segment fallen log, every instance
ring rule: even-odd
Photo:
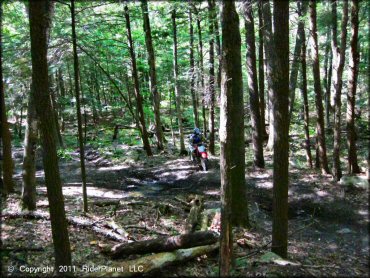
[[[126,261],[115,263],[110,267],[105,270],[107,271],[100,276],[104,277],[130,277],[149,273],[152,271],[177,263],[183,262],[217,250],[219,246],[217,242],[216,244],[195,247],[187,249],[179,249],[173,252],[164,252],[142,257],[138,259]]]
[[[195,233],[185,234],[169,237],[164,237],[148,240],[129,243],[124,243],[113,246],[109,255],[115,259],[124,257],[133,254],[144,254],[156,252],[171,251],[182,248],[188,248],[197,246],[206,245],[212,244],[217,242],[218,238],[218,234],[212,231],[200,231]]]

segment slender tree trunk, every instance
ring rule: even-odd
[[[88,212],[87,188],[86,183],[85,157],[84,146],[83,134],[82,125],[82,120],[80,102],[80,73],[78,56],[77,49],[77,39],[75,27],[75,0],[71,0],[71,7],[72,29],[73,56],[74,64],[74,76],[75,92],[77,113],[78,127],[78,134],[80,154],[80,162],[82,183],[83,199],[83,211]]]
[[[246,61],[248,77],[248,87],[250,102],[251,119],[252,127],[252,139],[254,155],[254,166],[264,168],[263,145],[262,123],[260,117],[260,110],[258,88],[257,74],[256,61],[256,50],[255,43],[254,26],[254,22],[252,6],[252,0],[246,0],[244,4],[245,29],[246,31],[246,42],[247,48]]]
[[[193,25],[192,12],[192,8],[190,4],[189,9],[189,25],[190,45],[190,88],[192,100],[193,108],[194,123],[196,127],[199,127],[199,120],[197,102],[195,92],[195,74],[194,69],[195,65],[194,60],[194,36]]]
[[[272,82],[273,78],[273,74],[271,66],[269,63],[272,59],[274,49],[273,45],[273,41],[271,13],[270,2],[268,1],[264,1],[260,0],[262,5],[262,11],[264,26],[263,31],[263,35],[265,51],[266,71],[266,75],[268,86],[268,97],[269,107],[268,111],[269,115],[269,137],[267,147],[267,149],[272,150],[273,148],[273,144],[275,135],[274,132],[274,124],[273,105],[271,101],[273,92],[272,88],[273,86]]]
[[[274,61],[269,62],[273,73],[273,92],[272,99],[274,119],[274,125],[275,135],[274,139],[273,170],[273,216],[272,239],[272,251],[284,258],[287,258],[288,230],[288,188],[289,182],[288,178],[289,158],[289,63],[289,2],[274,0],[274,10],[273,14],[274,28],[273,41],[274,53],[273,57]]]
[[[207,130],[206,113],[205,102],[205,98],[204,89],[205,91],[204,82],[204,74],[203,55],[203,45],[201,29],[200,18],[199,12],[197,15],[197,26],[198,34],[199,50],[200,70],[201,87],[202,93],[202,105],[203,129],[203,133],[206,138],[207,136]]]
[[[333,159],[333,176],[336,181],[339,181],[342,176],[342,172],[340,162],[340,154],[341,132],[341,106],[342,84],[342,77],[344,66],[345,58],[345,54],[347,33],[348,11],[348,0],[344,0],[343,9],[343,13],[341,27],[341,39],[340,46],[337,45],[336,32],[336,27],[333,27],[332,47],[334,54],[334,74],[333,83],[335,91],[334,100],[335,105],[334,108],[334,136]],[[336,0],[333,0],[332,10],[333,18],[333,25],[337,24],[336,20],[337,16],[336,5]]]
[[[162,126],[160,114],[160,95],[158,91],[156,71],[156,67],[154,50],[152,40],[150,21],[149,18],[147,0],[143,0],[141,3],[141,7],[143,16],[144,27],[146,46],[148,54],[148,59],[150,78],[150,85],[151,91],[153,98],[154,110],[156,130],[157,146],[158,150],[163,150],[163,139],[164,135],[162,130]]]
[[[360,173],[361,170],[358,164],[357,155],[356,141],[355,116],[355,103],[358,75],[359,60],[358,45],[358,35],[359,21],[358,17],[359,5],[359,0],[352,0],[351,15],[351,24],[352,34],[350,44],[349,68],[348,75],[347,107],[347,119],[346,117],[347,125],[347,134],[348,156],[348,170],[349,174]]]
[[[140,126],[140,130],[143,143],[145,149],[148,156],[152,156],[152,153],[149,141],[146,127],[145,118],[143,107],[143,98],[141,94],[140,95],[139,81],[136,62],[136,58],[134,48],[131,32],[130,19],[128,8],[129,7],[125,6],[125,14],[127,34],[129,46],[129,50],[131,59],[132,73],[134,84],[134,88],[136,100],[136,105]]]
[[[244,113],[241,58],[241,40],[239,28],[239,18],[235,8],[234,1],[222,1],[222,7],[221,21],[222,31],[222,51],[223,55],[222,60],[221,105],[220,134],[221,156],[220,155],[221,187],[221,226],[220,249],[220,276],[224,277],[230,275],[230,270],[233,251],[233,244],[232,225],[243,226],[249,226],[248,209],[248,205],[246,201],[245,168],[244,129]]]
[[[308,165],[311,169],[313,167],[312,162],[312,158],[310,145],[309,126],[309,107],[308,102],[307,81],[307,76],[306,55],[306,44],[305,31],[306,30],[302,29],[301,37],[302,37],[301,59],[302,73],[302,77],[301,90],[304,106],[304,123],[305,141],[306,157]]]
[[[29,1],[29,16],[31,44],[32,70],[32,93],[35,105],[37,116],[40,121],[40,129],[42,134],[43,150],[43,160],[45,175],[45,182],[47,189],[47,193],[49,204],[52,234],[55,254],[55,266],[57,271],[59,271],[59,266],[71,266],[71,258],[70,245],[64,206],[64,202],[58,164],[58,160],[56,148],[56,143],[53,136],[54,121],[52,117],[53,113],[51,106],[49,91],[47,52],[47,45],[48,29],[50,25],[50,14],[53,4],[49,1],[43,1]]]
[[[65,148],[64,147],[63,139],[61,134],[61,130],[59,126],[58,113],[58,107],[55,96],[55,91],[53,90],[51,90],[50,95],[51,93],[52,108],[54,112],[55,127],[56,137],[58,144],[61,148]]]
[[[19,124],[18,131],[18,138],[21,139],[22,139],[22,129],[23,113],[23,104],[21,104],[20,111],[21,109],[20,114]]]
[[[310,12],[310,28],[313,39],[311,49],[313,64],[314,87],[315,95],[315,102],[316,106],[317,118],[316,130],[317,136],[318,154],[320,162],[320,166],[323,173],[328,174],[330,173],[328,165],[326,150],[325,134],[324,123],[323,106],[322,101],[322,92],[320,82],[319,54],[318,51],[317,27],[316,22],[316,1],[311,0],[309,4]]]
[[[22,188],[22,207],[27,209],[31,211],[36,209],[36,178],[35,174],[36,170],[35,163],[35,157],[38,135],[38,125],[36,117],[36,113],[34,101],[31,94],[29,94],[28,100],[27,123],[26,127],[24,147],[23,164],[23,170],[22,175],[23,179]]]
[[[262,12],[262,1],[258,1],[258,6],[259,27],[258,31],[259,41],[258,60],[259,60],[258,64],[258,68],[259,96],[260,112],[261,118],[262,134],[263,138],[268,138],[268,137],[265,126],[265,121],[266,123],[265,116],[265,84],[264,75],[265,77],[264,70],[264,51],[263,30],[264,26]]]
[[[65,99],[66,95],[63,77],[62,70],[60,69],[58,69],[58,80],[60,93],[59,110],[59,114],[61,122],[61,131],[64,132],[65,130],[65,119],[64,115],[65,103]]]
[[[305,28],[305,24],[303,16],[305,15],[307,10],[308,2],[302,0],[297,2],[298,10],[298,16],[299,18],[297,30],[296,41],[294,50],[293,59],[290,72],[289,81],[289,93],[290,97],[289,102],[290,100],[289,109],[289,123],[290,123],[294,107],[296,86],[299,67],[299,60],[301,53],[302,44],[303,44],[302,38],[300,35]]]
[[[219,27],[217,15],[218,13],[218,7],[216,4],[216,0],[211,0],[213,1],[214,13],[214,23],[215,41],[215,45],[218,63],[217,74],[217,88],[221,88],[221,44]]]
[[[326,127],[329,128],[330,124],[330,108],[331,110],[330,101],[330,92],[331,80],[332,60],[332,53],[331,48],[329,43],[327,43],[331,41],[331,30],[328,26],[328,29],[326,39],[327,44],[326,45],[325,49],[324,66],[324,73],[323,84],[325,91],[325,111],[326,123]]]
[[[214,34],[215,9],[213,0],[208,0],[208,4],[209,28],[209,32],[210,36],[209,43],[210,48],[209,49],[209,94],[210,98],[209,109],[209,152],[214,155],[215,153],[215,95],[215,70],[214,47]]]
[[[184,137],[182,120],[181,101],[181,94],[178,82],[178,71],[177,50],[177,37],[176,16],[176,10],[172,10],[172,17],[173,39],[173,62],[174,84],[176,100],[176,106],[178,122],[180,141],[180,154],[186,154],[187,150],[186,152],[184,141]]]
[[[0,3],[0,128],[1,136],[0,136],[2,147],[2,155],[0,163],[2,164],[0,167],[2,167],[4,194],[10,193],[14,191],[13,170],[14,166],[13,165],[11,143],[11,135],[8,122],[5,101],[5,95],[3,79],[2,66],[2,19],[3,15],[2,8],[3,0]]]

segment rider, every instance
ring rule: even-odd
[[[194,160],[194,157],[195,145],[199,145],[203,143],[204,138],[199,128],[195,128],[193,132],[189,137],[189,147],[191,155],[191,159]]]

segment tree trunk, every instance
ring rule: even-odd
[[[24,147],[23,164],[23,171],[22,176],[23,180],[22,187],[22,207],[27,209],[31,211],[36,209],[36,176],[35,157],[38,135],[38,125],[36,117],[36,113],[34,101],[31,94],[29,94],[28,100],[27,123],[26,127]]]
[[[288,188],[289,182],[288,178],[289,158],[289,2],[274,0],[274,8],[273,17],[274,27],[273,42],[274,52],[273,61],[269,61],[273,74],[273,97],[272,101],[273,107],[275,138],[274,136],[273,170],[273,216],[272,239],[272,251],[284,258],[287,258],[288,230]]]
[[[65,116],[64,118],[65,100],[66,95],[63,77],[62,71],[59,67],[58,72],[58,79],[60,95],[59,96],[60,99],[59,104],[59,114],[61,122],[61,131],[64,132],[65,130]]]
[[[180,154],[186,154],[187,150],[186,152],[184,141],[184,137],[182,120],[181,99],[181,94],[178,82],[178,70],[177,49],[177,37],[176,16],[176,10],[172,10],[172,17],[173,39],[173,66],[174,80],[174,84],[176,100],[176,107],[178,122],[179,133],[180,139]]]
[[[155,57],[152,39],[150,22],[149,18],[147,0],[141,1],[141,6],[143,17],[145,37],[146,46],[148,54],[148,59],[150,79],[150,85],[151,91],[153,98],[154,110],[156,130],[157,146],[158,150],[163,150],[163,135],[162,126],[160,114],[160,95],[158,91],[156,71]]]
[[[239,18],[235,8],[234,1],[222,1],[221,25],[222,29],[222,67],[221,100],[220,139],[221,153],[220,157],[221,177],[221,228],[220,251],[220,276],[227,276],[230,274],[233,246],[232,225],[243,226],[249,226],[248,205],[246,198],[245,169],[244,128],[244,110],[242,78],[241,59],[241,40],[239,28]]]
[[[114,258],[123,258],[127,256],[133,254],[144,254],[158,252],[166,252],[171,251],[182,248],[181,249],[213,244],[217,242],[218,236],[215,232],[211,231],[200,231],[191,233],[168,237],[162,237],[154,239],[133,242],[131,243],[124,243],[116,245],[110,250],[109,254]]]
[[[304,15],[306,14],[308,3],[307,1],[297,1],[298,11],[298,16],[299,18],[297,30],[296,41],[294,50],[293,59],[290,72],[289,81],[289,97],[290,95],[289,103],[290,101],[289,108],[289,123],[290,123],[294,107],[295,97],[295,92],[299,67],[299,58],[301,54],[301,50],[303,42],[301,35],[303,30],[305,26]]]
[[[347,33],[348,11],[348,0],[345,0],[343,6],[343,13],[341,25],[341,39],[340,46],[337,45],[336,33],[337,5],[336,6],[337,1],[333,0],[332,8],[333,22],[333,28],[332,45],[334,61],[333,76],[333,83],[335,91],[334,100],[334,136],[333,159],[333,176],[336,181],[339,181],[342,176],[342,172],[340,162],[340,154],[341,132],[341,105],[342,83],[342,77],[344,66],[345,58],[345,54]]]
[[[195,77],[194,66],[195,68],[194,61],[194,38],[193,23],[191,5],[189,7],[189,25],[190,45],[190,88],[192,100],[194,121],[195,127],[199,127],[199,121],[198,110],[195,92]]]
[[[329,170],[326,151],[325,133],[324,124],[324,120],[322,98],[322,93],[320,81],[320,68],[319,64],[318,41],[317,36],[316,13],[316,2],[311,0],[309,4],[310,14],[310,29],[313,37],[311,49],[313,64],[314,89],[315,93],[315,100],[317,116],[317,122],[316,127],[319,159],[320,161],[320,166],[323,173],[329,174]]]
[[[215,96],[215,70],[214,47],[214,29],[215,13],[215,9],[213,0],[208,0],[208,4],[209,30],[210,37],[209,42],[209,80],[208,84],[210,101],[209,106],[209,131],[210,129],[209,136],[209,151],[213,156],[215,153]]]
[[[265,116],[265,83],[264,77],[265,79],[264,68],[264,51],[263,30],[264,26],[262,14],[262,1],[258,1],[258,11],[259,23],[258,28],[259,26],[258,33],[259,39],[258,62],[258,80],[259,84],[258,86],[259,96],[260,112],[261,118],[262,134],[263,138],[268,138],[268,137],[265,126],[265,121],[266,123]]]
[[[53,113],[50,100],[48,74],[47,51],[47,35],[50,24],[50,14],[52,7],[52,3],[48,1],[29,1],[29,16],[31,44],[32,70],[32,93],[38,118],[40,121],[40,129],[42,134],[43,150],[43,160],[45,175],[45,182],[47,189],[50,213],[52,233],[55,255],[55,266],[58,271],[60,266],[67,266],[71,265],[71,258],[70,245],[64,206],[64,202],[58,164],[58,159],[56,149],[56,143],[53,136],[54,121],[52,117]]]
[[[252,125],[252,139],[254,155],[254,166],[264,168],[263,145],[262,123],[260,117],[260,109],[258,87],[256,61],[256,56],[253,13],[251,0],[247,0],[244,5],[245,28],[246,32],[246,42],[247,48],[246,61],[248,77],[248,88],[250,100],[251,121]]]
[[[221,88],[221,44],[219,29],[218,19],[217,17],[218,11],[217,13],[218,7],[216,4],[216,0],[211,0],[213,1],[214,13],[214,23],[215,41],[215,45],[218,63],[217,74],[217,88]]]
[[[361,172],[360,168],[358,164],[357,155],[356,140],[355,115],[355,103],[358,75],[359,60],[358,45],[358,35],[359,21],[358,17],[359,5],[358,0],[352,0],[351,15],[351,24],[352,34],[350,44],[349,68],[348,77],[347,105],[347,119],[346,117],[347,125],[347,134],[348,156],[348,170],[349,174],[353,174]]]
[[[304,110],[304,123],[305,141],[306,157],[308,165],[311,169],[313,167],[312,160],[311,150],[310,146],[309,125],[309,107],[308,102],[307,81],[307,76],[306,55],[306,43],[305,32],[304,28],[303,28],[300,35],[302,38],[301,58],[302,74],[301,92],[302,94]]]
[[[79,63],[77,49],[77,39],[75,27],[75,0],[71,0],[71,7],[72,29],[73,55],[74,65],[74,76],[75,92],[77,113],[78,127],[78,134],[80,154],[81,180],[82,179],[83,203],[83,211],[88,212],[87,190],[86,183],[85,157],[83,136],[82,123],[81,111],[80,102],[80,79],[79,81],[80,76]]]
[[[203,45],[201,29],[199,11],[197,14],[197,26],[198,34],[199,50],[200,70],[201,89],[202,93],[202,110],[203,124],[202,122],[203,127],[203,131],[204,137],[207,137],[207,130],[206,115],[205,100],[204,89],[205,91],[204,84],[204,75],[203,56]]]
[[[64,148],[64,146],[63,139],[61,134],[61,130],[59,126],[58,113],[58,107],[55,96],[55,90],[51,89],[51,93],[50,91],[51,97],[52,109],[54,112],[55,129],[56,137],[58,144],[59,147]]]
[[[273,110],[273,105],[271,101],[273,92],[272,88],[273,86],[272,82],[273,78],[271,65],[268,64],[272,59],[274,49],[273,46],[273,42],[271,13],[270,2],[261,0],[263,20],[264,24],[263,32],[263,36],[265,49],[266,73],[268,88],[268,97],[269,107],[268,111],[269,115],[269,136],[268,140],[267,149],[272,150],[273,148],[273,144],[275,135],[273,125],[274,127],[274,116],[272,112]]]
[[[326,41],[325,53],[324,62],[324,78],[323,78],[325,93],[325,111],[326,123],[326,127],[329,128],[330,124],[330,111],[331,107],[330,102],[330,90],[331,84],[332,64],[332,53],[331,48],[329,43],[327,43],[331,41],[331,28],[328,27]]]
[[[5,94],[3,81],[2,62],[2,46],[3,48],[2,39],[2,19],[3,15],[2,8],[3,0],[0,3],[0,132],[1,132],[0,136],[2,147],[2,152],[0,164],[1,164],[3,179],[2,180],[5,194],[10,193],[14,191],[13,170],[14,165],[13,165],[11,145],[11,135],[8,122],[5,101]]]
[[[134,88],[136,100],[136,105],[140,126],[140,131],[145,151],[146,149],[147,156],[152,156],[152,153],[149,141],[146,127],[145,118],[143,107],[143,98],[141,94],[140,95],[139,81],[136,62],[136,58],[134,48],[131,32],[131,28],[129,12],[127,6],[125,6],[125,15],[127,34],[129,46],[129,50],[131,59],[132,73],[134,84]]]

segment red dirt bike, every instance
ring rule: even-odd
[[[208,155],[205,144],[201,143],[200,144],[196,144],[192,146],[191,156],[191,160],[197,162],[201,167],[203,171],[207,171],[209,167]]]

